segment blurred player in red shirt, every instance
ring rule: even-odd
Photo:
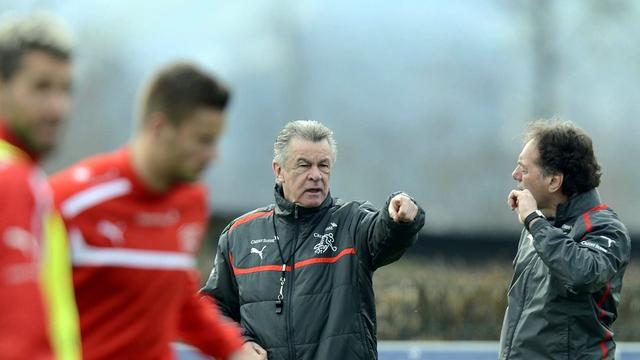
[[[240,351],[242,342],[239,330],[234,323],[223,318],[209,301],[197,294],[199,279],[195,267],[195,259],[207,222],[206,190],[204,186],[196,182],[208,163],[217,158],[217,142],[224,126],[224,112],[228,99],[228,91],[212,77],[191,64],[177,62],[156,73],[143,95],[137,133],[129,144],[113,152],[88,158],[53,176],[51,182],[56,201],[67,227],[73,267],[73,276],[80,321],[84,359],[173,359],[170,341],[179,339],[198,348],[204,353],[220,359],[254,359]]]
[[[67,323],[63,321],[49,321],[46,315],[58,314],[49,305],[40,283],[42,259],[48,259],[45,253],[51,244],[45,233],[45,221],[53,210],[51,192],[37,161],[56,146],[59,128],[70,108],[71,60],[70,39],[64,29],[51,18],[41,14],[25,17],[5,18],[0,23],[0,359],[49,359],[53,357],[52,348],[56,349],[56,336],[49,327]],[[56,278],[50,282],[55,292],[65,288],[64,279]],[[77,351],[72,355],[57,354],[59,359],[73,359],[80,355]],[[75,314],[73,296],[69,293],[70,311]],[[66,344],[77,348],[77,339]],[[73,336],[73,330],[68,330],[64,336]],[[71,290],[70,280],[67,275],[67,289]],[[77,327],[74,317],[70,324]],[[69,271],[67,262],[61,265]]]

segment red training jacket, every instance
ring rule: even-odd
[[[24,147],[11,135],[3,120],[0,118],[0,358],[10,360],[30,360],[51,359],[53,355],[49,341],[46,322],[45,308],[39,280],[41,247],[43,234],[43,216],[50,208],[52,199],[44,175],[37,164],[36,158],[26,152]]]
[[[204,186],[197,184],[181,184],[164,193],[155,193],[143,184],[131,167],[131,155],[127,147],[111,153],[91,157],[53,176],[50,181],[58,208],[67,226],[73,266],[73,277],[79,315],[84,359],[173,359],[170,341],[178,339],[197,347],[206,354],[223,359],[242,345],[239,329],[235,324],[222,317],[210,301],[197,294],[199,282],[195,266],[195,257],[205,228],[207,211]]]

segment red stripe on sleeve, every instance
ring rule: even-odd
[[[583,216],[583,220],[585,225],[586,231],[588,233],[592,231],[592,225],[590,221],[589,214],[588,212],[581,215]]]
[[[608,297],[610,293],[611,289],[611,282],[609,281],[606,288],[604,293],[600,299],[597,304],[597,306],[600,310],[600,314],[598,318],[599,320],[603,318],[605,315],[605,311],[601,308]]]
[[[252,213],[247,215],[235,221],[233,225],[230,227],[229,232],[230,232],[238,226],[245,223],[249,222],[255,219],[273,214],[273,210],[269,210],[271,211],[267,211]]]
[[[604,204],[600,204],[590,209],[582,215],[586,230],[587,233],[591,232],[593,228],[590,220],[589,215],[592,212],[603,210],[608,208],[608,205]]]
[[[609,351],[606,345],[606,342],[612,337],[612,333],[608,331],[605,331],[605,333],[604,337],[600,343],[600,347],[602,354],[601,360],[602,358],[602,360],[606,359],[608,355],[608,351]]]

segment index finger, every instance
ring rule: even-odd
[[[509,206],[513,209],[517,207],[517,202],[520,191],[516,190],[512,190],[509,194],[508,197],[507,202]]]

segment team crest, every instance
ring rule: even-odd
[[[322,254],[326,252],[330,247],[332,251],[337,251],[337,247],[333,245],[335,241],[333,233],[329,233],[321,235],[317,233],[313,233],[314,237],[320,238],[319,243],[314,246],[315,254]]]

